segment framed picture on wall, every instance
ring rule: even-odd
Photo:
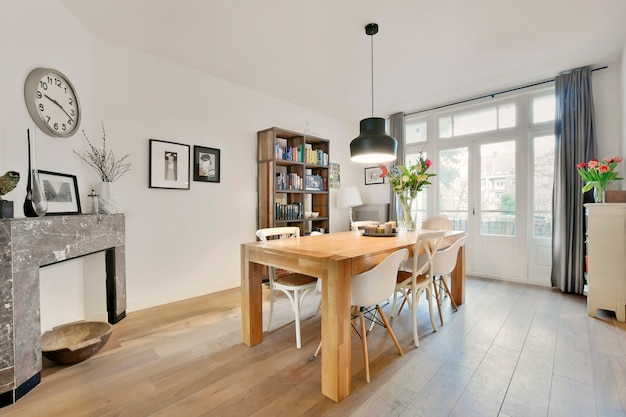
[[[365,185],[380,184],[384,183],[384,178],[380,175],[382,175],[382,170],[378,167],[367,167],[369,168],[365,168]]]
[[[38,170],[40,179],[48,205],[48,209],[46,215],[56,215],[81,214],[80,200],[76,176],[48,171]]]
[[[190,146],[183,144],[165,141],[149,139],[149,177],[150,181],[149,188],[179,189],[190,190]]]
[[[194,154],[193,179],[194,181],[209,182],[220,182],[220,150],[218,149],[199,146],[194,146]]]

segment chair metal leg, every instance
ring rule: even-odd
[[[458,307],[454,299],[451,294],[448,286],[446,282],[445,277],[442,276],[441,278],[441,282],[442,282],[445,288],[445,290],[449,297],[448,297],[450,300],[453,308],[455,312],[458,310]]]

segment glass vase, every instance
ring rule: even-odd
[[[605,194],[606,188],[604,185],[600,184],[596,184],[595,186],[594,184],[594,201],[597,203],[605,203]]]
[[[409,192],[396,192],[396,202],[397,224],[397,230],[402,231],[411,231],[416,230],[416,226],[415,215],[412,210],[413,203],[415,199]]]
[[[26,217],[33,217],[44,216],[47,212],[48,205],[43,185],[40,180],[39,173],[37,168],[36,153],[36,144],[34,132],[31,141],[30,130],[27,130],[28,148],[28,173],[26,198],[24,204],[24,213]]]

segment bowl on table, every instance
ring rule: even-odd
[[[308,218],[317,218],[319,216],[319,212],[307,211],[305,213],[305,217]]]

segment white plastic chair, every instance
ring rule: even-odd
[[[287,295],[295,314],[296,342],[297,349],[301,349],[301,343],[300,320],[302,305],[305,296],[316,287],[317,278],[297,273],[281,270],[277,272],[275,267],[269,267],[270,303],[270,309],[267,330],[269,332],[271,324],[276,291],[280,291]],[[266,241],[270,238],[297,238],[301,235],[298,227],[277,227],[257,230],[256,235],[260,241]]]
[[[422,229],[433,230],[452,230],[453,226],[451,221],[448,217],[444,216],[433,216],[424,220],[422,224]]]
[[[403,294],[406,301],[410,297],[411,303],[409,304],[412,315],[412,320],[414,340],[415,347],[419,347],[419,340],[417,330],[417,310],[419,297],[424,290],[426,291],[426,298],[429,304],[429,310],[431,323],[434,331],[438,331],[433,312],[433,274],[435,262],[435,253],[444,236],[445,231],[429,232],[418,234],[413,253],[417,254],[422,250],[425,252],[418,256],[414,256],[411,271],[399,271],[397,274],[397,283],[395,287],[394,298],[392,308],[392,318],[395,313],[397,304],[397,297],[398,293]]]
[[[354,231],[359,231],[360,226],[361,228],[369,226],[378,226],[380,222],[374,221],[355,221],[351,223],[351,230]]]
[[[386,328],[400,354],[404,355],[401,347],[387,319],[380,306],[381,302],[386,301],[394,291],[399,265],[408,258],[408,249],[401,249],[389,255],[375,267],[360,274],[351,277],[351,304],[358,313],[353,315],[353,319],[360,318],[360,333],[353,322],[353,326],[362,340],[365,370],[367,383],[370,383],[370,374],[367,344],[367,333],[371,330],[366,327],[365,316],[370,320]],[[321,347],[321,341],[315,354],[317,356]],[[376,311],[380,316],[381,322],[376,316]]]
[[[444,249],[438,250],[435,254],[435,264],[433,270],[433,282],[435,293],[435,295],[438,305],[440,321],[443,326],[443,321],[441,309],[441,294],[445,291],[449,297],[454,311],[458,311],[458,306],[451,295],[447,280],[450,280],[450,275],[456,266],[459,248],[464,245],[467,238],[467,236],[465,235],[456,240],[452,245]]]

